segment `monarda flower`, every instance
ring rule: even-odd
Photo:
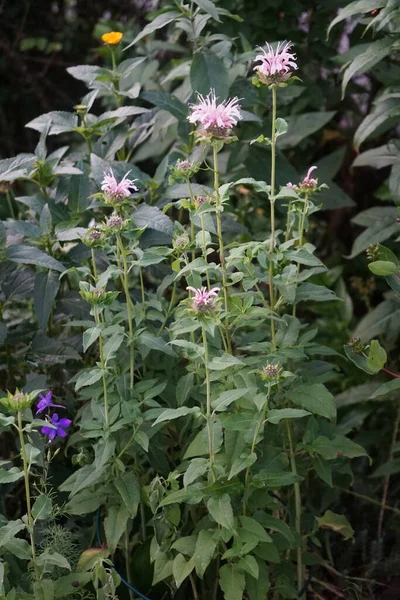
[[[267,50],[260,48],[261,53],[256,56],[255,61],[260,63],[253,68],[258,75],[261,82],[267,85],[283,83],[290,78],[292,69],[297,71],[296,56],[289,51],[292,46],[291,42],[278,43],[275,51],[270,44],[266,42]]]
[[[239,103],[239,99],[235,97],[217,104],[217,99],[215,94],[215,90],[211,90],[209,94],[205,97],[198,93],[198,103],[190,106],[192,112],[187,118],[191,124],[198,124],[198,131],[201,135],[213,137],[222,139],[230,136],[233,128],[242,117]]]
[[[311,178],[311,174],[318,166],[313,166],[309,168],[309,169],[306,175],[302,181],[297,184],[293,184],[290,182],[286,184],[286,186],[296,191],[307,193],[314,192],[316,189],[317,191],[318,183],[317,179]]]
[[[212,197],[210,196],[195,196],[193,200],[194,205],[195,209],[201,208],[200,207],[200,206],[208,202],[212,202]]]
[[[193,292],[195,294],[191,299],[191,307],[193,311],[200,313],[206,313],[215,311],[219,290],[220,292],[220,288],[216,287],[208,291],[205,287],[197,289],[189,285],[186,289]]]
[[[124,176],[122,180],[118,183],[111,168],[109,173],[105,173],[101,185],[101,189],[104,195],[106,202],[113,204],[118,204],[133,193],[138,191],[138,189],[134,182],[138,180],[131,180],[127,178],[130,172],[129,170]]]

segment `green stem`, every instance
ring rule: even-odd
[[[254,434],[251,447],[251,455],[255,450],[256,445],[258,437],[262,426],[265,420],[266,413],[269,407],[269,402],[271,391],[271,385],[269,382],[267,390],[266,401],[260,415]],[[245,477],[245,491],[247,491],[249,474],[250,474],[250,466],[248,466],[246,470]],[[243,501],[243,514],[246,515],[246,503],[247,502]]]
[[[98,278],[98,274],[97,267],[95,259],[95,255],[94,248],[91,248],[91,252],[92,266],[93,275],[96,285]]]
[[[276,114],[277,110],[276,89],[275,84],[272,88],[272,119],[271,142],[271,178],[270,201],[270,213],[271,227],[270,250],[269,273],[269,283],[270,305],[271,310],[273,310],[275,302],[273,280],[273,264],[272,257],[275,247],[275,190],[276,168]],[[273,319],[271,319],[271,334],[272,348],[276,349],[276,340],[275,323]]]
[[[301,528],[301,499],[300,486],[297,480],[294,484],[295,506],[295,529],[300,539],[297,549],[297,589],[299,593],[303,589],[304,581],[304,576],[302,560],[302,551]],[[290,452],[290,460],[292,473],[297,476],[297,470],[292,433],[292,424],[290,419],[286,420]]]
[[[202,235],[202,248],[203,258],[207,263],[207,247],[206,236],[205,227],[204,216],[202,213],[200,216],[201,221]],[[210,280],[208,271],[206,271],[206,279],[208,288],[209,290],[211,286],[210,284]]]
[[[100,364],[102,372],[103,391],[104,401],[105,423],[107,431],[109,428],[109,418],[108,395],[108,391],[107,387],[106,374],[105,370],[106,368],[104,356],[103,337],[102,331],[100,331],[99,340],[99,352]],[[101,327],[101,318],[98,309],[95,305],[93,308],[94,312],[95,320],[97,327]]]
[[[287,217],[285,235],[285,242],[287,242],[289,240],[291,228],[291,220],[292,208],[292,204],[293,203],[289,202],[287,213]]]
[[[381,538],[384,513],[389,489],[390,475],[384,477],[384,482],[379,515],[378,521],[377,536],[378,541]],[[392,462],[395,452],[395,448],[397,440],[400,423],[400,404],[398,404],[396,417],[393,430],[388,460],[388,462]]]
[[[210,467],[213,477],[213,481],[215,481],[214,466],[214,457],[213,428],[211,406],[211,392],[210,375],[208,365],[209,360],[208,347],[206,332],[204,327],[202,327],[202,338],[204,350],[205,371],[206,379],[206,414],[208,437]]]
[[[305,230],[305,224],[306,218],[308,211],[308,206],[309,196],[307,193],[305,196],[303,210],[300,219],[298,234],[299,237],[298,242],[298,246],[299,248],[303,246],[303,237]],[[297,290],[298,282],[300,271],[300,262],[297,267],[295,286],[295,291]],[[297,305],[295,304],[293,305],[292,316],[296,316]]]
[[[124,547],[125,553],[125,570],[128,583],[131,585],[132,581],[131,578],[130,565],[129,556],[130,558],[129,539],[129,535],[128,528],[126,528],[125,531],[125,537],[124,541],[125,549]],[[129,598],[130,600],[134,600],[133,592],[129,589]]]
[[[119,107],[121,106],[123,101],[123,97],[119,94],[120,89],[119,84],[118,72],[116,63],[114,50],[112,46],[109,46],[111,55],[112,67],[114,79],[113,84],[114,82],[115,96],[118,108]]]
[[[222,232],[222,227],[221,216],[222,210],[219,189],[219,181],[218,158],[218,150],[215,144],[213,145],[214,185],[216,208],[217,231],[217,235],[219,247],[219,255],[221,268],[223,292],[224,296],[225,310],[227,310],[228,304],[228,300],[227,279]]]
[[[123,276],[122,278],[126,301],[129,336],[130,364],[130,388],[133,389],[134,379],[135,361],[133,339],[134,339],[133,326],[133,321],[131,299],[129,288],[128,271],[128,267],[125,249],[122,242],[120,234],[117,234],[117,248],[119,248],[120,257],[122,258],[123,268]],[[143,282],[141,278],[142,287],[143,286]]]
[[[17,419],[18,421],[18,430],[21,449],[21,455],[23,463],[26,502],[27,508],[27,515],[30,539],[33,565],[36,579],[39,581],[40,575],[36,562],[36,553],[34,533],[34,523],[32,515],[29,476],[29,471],[25,443],[23,433],[22,415],[21,411],[18,411]]]
[[[172,310],[172,308],[175,302],[176,292],[176,282],[174,282],[170,301],[165,318],[159,330],[157,335],[160,336],[167,322]]]
[[[12,199],[9,190],[7,190],[6,193],[7,202],[10,213],[11,218],[15,219],[15,214],[14,209],[12,203]]]

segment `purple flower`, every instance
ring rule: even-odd
[[[212,89],[206,97],[198,93],[198,103],[191,106],[192,113],[187,117],[190,123],[200,123],[202,132],[206,133],[210,133],[214,135],[225,136],[230,130],[242,118],[240,108],[238,97],[217,104],[217,99],[215,94],[215,90]]]
[[[205,312],[212,311],[215,307],[216,299],[220,290],[221,289],[217,287],[213,288],[209,291],[204,287],[197,289],[189,285],[186,289],[191,291],[195,294],[192,299],[192,309],[199,312]]]
[[[308,188],[313,188],[317,187],[318,184],[316,179],[310,177],[311,173],[316,169],[317,169],[317,166],[313,166],[309,168],[309,169],[306,176],[301,183],[301,186],[310,187]]]
[[[70,419],[64,418],[59,419],[58,413],[52,415],[50,422],[57,429],[50,427],[44,425],[41,429],[41,433],[48,436],[50,442],[57,436],[63,438],[67,436],[67,432],[64,430],[71,425],[72,421]]]
[[[260,47],[262,53],[256,56],[255,61],[259,61],[261,64],[255,66],[254,69],[259,75],[269,83],[275,83],[284,81],[290,77],[290,71],[298,69],[296,62],[296,56],[289,51],[292,46],[291,42],[278,43],[275,52],[270,44],[266,42],[267,51]]]
[[[50,391],[44,396],[41,394],[39,394],[40,401],[37,404],[37,408],[36,415],[51,407],[56,407],[65,408],[65,407],[61,405],[55,404],[52,402],[52,391]]]
[[[134,180],[126,179],[130,171],[125,174],[122,180],[118,183],[114,175],[112,169],[110,169],[109,173],[105,173],[103,179],[101,183],[101,188],[105,195],[108,200],[115,201],[120,201],[124,198],[130,196],[132,192],[137,192],[138,190],[137,186],[133,183],[138,180]]]

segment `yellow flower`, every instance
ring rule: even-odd
[[[123,32],[110,32],[102,35],[102,41],[109,45],[117,45],[121,40],[123,36]]]

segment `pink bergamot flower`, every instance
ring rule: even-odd
[[[124,176],[122,180],[118,183],[111,168],[109,173],[105,173],[101,184],[101,188],[107,201],[114,203],[120,202],[125,198],[138,191],[138,189],[134,182],[138,180],[132,180],[127,178],[130,172],[129,170]]]
[[[295,54],[289,52],[292,47],[292,43],[288,42],[278,43],[275,51],[270,44],[266,42],[267,50],[260,48],[261,54],[256,55],[255,62],[261,63],[254,67],[262,82],[268,85],[285,82],[291,75],[291,71],[297,70],[296,58]]]
[[[198,103],[191,105],[191,114],[187,117],[190,123],[199,124],[198,129],[201,134],[221,138],[227,137],[231,134],[231,130],[242,117],[239,103],[239,99],[235,97],[217,104],[217,99],[215,94],[215,90],[212,89],[206,97],[198,93]]]
[[[193,292],[195,295],[191,298],[192,304],[192,309],[197,312],[212,312],[215,308],[218,295],[220,288],[216,287],[208,291],[205,286],[197,289],[189,285],[186,289]]]

